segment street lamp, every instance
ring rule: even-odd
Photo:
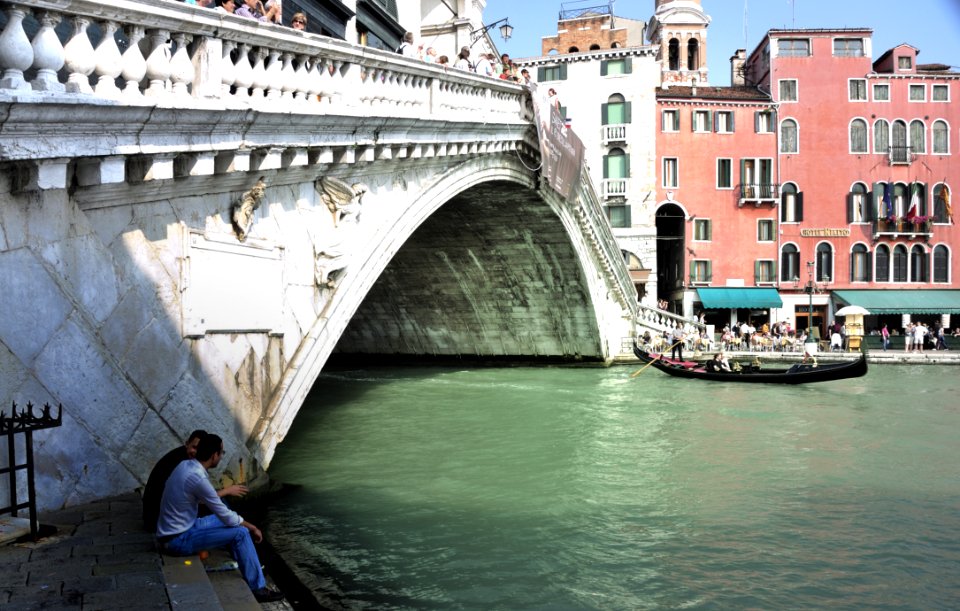
[[[512,34],[513,28],[509,23],[508,18],[504,18],[476,30],[470,32],[471,40],[471,48],[486,32],[500,24],[499,29],[504,41],[509,40]]]
[[[813,302],[813,295],[815,291],[815,282],[814,278],[815,268],[815,263],[814,261],[807,262],[808,278],[806,289],[809,297],[807,339],[812,338]]]

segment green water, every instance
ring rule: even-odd
[[[323,375],[270,467],[273,477],[303,486],[272,503],[266,533],[328,607],[351,609],[586,609],[739,608],[944,609],[960,607],[960,411],[956,367],[875,365],[866,378],[796,387],[724,385],[671,379],[651,369],[631,380],[632,368],[367,369]]]

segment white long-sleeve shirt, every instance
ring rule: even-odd
[[[226,526],[238,526],[244,521],[240,515],[226,507],[209,481],[206,471],[197,459],[187,459],[178,465],[166,482],[160,506],[160,514],[157,526],[157,536],[163,537],[180,534],[189,530],[197,519],[199,502],[204,503]]]

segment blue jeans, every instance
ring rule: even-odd
[[[244,526],[228,527],[215,515],[209,515],[196,520],[192,527],[166,543],[165,548],[168,552],[178,555],[190,555],[204,549],[229,548],[234,558],[238,563],[240,571],[252,591],[266,587],[266,583],[260,565],[259,558],[248,530]]]

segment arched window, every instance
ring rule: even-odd
[[[923,283],[929,281],[929,263],[928,254],[921,245],[914,245],[911,250],[910,277],[911,282]]]
[[[908,211],[913,204],[914,199],[914,195],[916,195],[917,207],[914,211],[914,215],[924,216],[928,215],[927,197],[926,186],[922,183],[917,182],[910,185],[909,200],[907,204]]]
[[[867,186],[862,183],[855,183],[852,188],[848,200],[847,219],[848,223],[858,223],[871,221]]]
[[[893,254],[893,263],[892,267],[893,275],[893,282],[898,282],[900,283],[907,282],[907,248],[903,245],[898,245],[894,247]]]
[[[631,119],[629,105],[622,94],[614,94],[608,97],[608,102],[601,107],[602,117],[602,125],[621,125],[630,123]]]
[[[889,247],[884,244],[881,244],[876,247],[875,252],[876,265],[875,274],[876,282],[881,283],[881,282],[885,283],[890,281],[890,254]]]
[[[891,159],[896,162],[909,162],[909,154],[906,123],[900,120],[893,121],[891,132]]]
[[[832,247],[829,243],[823,242],[818,245],[816,251],[816,281],[821,282],[830,282],[833,275],[833,251]]]
[[[680,51],[679,53],[680,45],[679,40],[672,38],[668,44],[668,69],[671,71],[678,71],[680,68]]]
[[[781,221],[786,223],[799,222],[803,220],[803,212],[802,195],[793,183],[786,183],[781,188]]]
[[[863,119],[854,119],[850,125],[850,136],[849,149],[851,153],[868,153],[867,124]]]
[[[949,252],[946,246],[942,245],[938,245],[933,252],[933,282],[938,283],[949,283],[950,260]]]
[[[699,69],[699,42],[695,39],[689,39],[687,46],[687,69],[692,71]]]
[[[786,119],[781,122],[781,134],[780,153],[798,153],[798,126],[796,121],[792,119]]]
[[[912,153],[917,154],[922,154],[926,152],[925,141],[925,127],[922,121],[918,120],[913,120],[910,125],[910,148]]]
[[[934,222],[939,223],[949,223],[950,221],[947,211],[950,194],[949,189],[942,183],[935,186],[933,190],[934,216]]]
[[[947,123],[942,120],[938,120],[933,123],[932,131],[933,137],[933,145],[932,152],[935,154],[949,154],[949,129]]]
[[[629,156],[625,154],[624,150],[619,148],[612,148],[604,158],[604,179],[621,179],[629,177]]]
[[[906,214],[908,202],[907,198],[909,193],[906,184],[898,183],[894,185],[892,192],[892,201],[894,213],[897,217],[901,217]]]
[[[871,261],[870,253],[864,244],[857,244],[852,248],[851,255],[851,265],[850,278],[851,282],[869,282],[871,279]]]
[[[621,46],[621,44],[619,42],[615,41],[611,43],[611,48],[620,48]]]
[[[599,44],[595,43],[594,43],[590,45],[589,50],[593,51],[594,50],[600,50],[601,48]]]
[[[799,254],[798,248],[792,244],[785,244],[781,250],[781,282],[787,282],[798,281],[800,269]]]
[[[874,124],[874,152],[880,154],[889,154],[890,136],[890,127],[888,122],[883,119],[878,119]]]
[[[575,53],[579,52],[579,48],[575,46],[571,46],[568,50],[568,53]]]

